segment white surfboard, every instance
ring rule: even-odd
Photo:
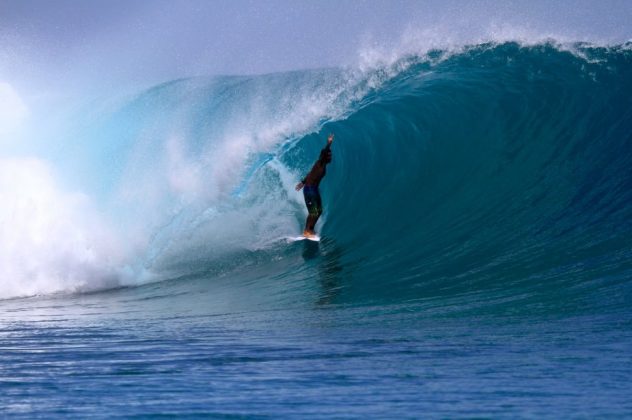
[[[302,235],[300,236],[286,238],[291,242],[307,240],[315,242],[320,242],[320,237],[318,236],[317,235],[308,237]]]

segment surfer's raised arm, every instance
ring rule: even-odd
[[[325,147],[323,150],[324,151],[329,151],[332,143],[334,139],[334,135],[332,132],[328,137],[326,146]],[[321,157],[323,153],[321,150]]]
[[[331,152],[330,148],[332,143],[334,139],[334,135],[332,132],[328,137],[326,146],[321,150],[319,157],[315,165],[319,165],[322,167],[326,166],[331,160]],[[310,175],[315,171],[313,167],[309,174],[295,186],[295,190],[299,191],[305,186]],[[320,178],[324,177],[324,173],[323,173]],[[321,180],[319,178],[318,182]]]

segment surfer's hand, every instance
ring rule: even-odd
[[[303,187],[304,186],[303,182],[299,182],[296,186],[295,189],[296,191],[300,191]]]
[[[330,134],[329,134],[327,142],[329,143],[327,144],[332,144],[334,138],[334,134],[332,133]]]

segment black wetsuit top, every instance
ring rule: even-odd
[[[322,179],[326,174],[326,165],[331,162],[332,154],[330,148],[331,144],[327,144],[327,146],[321,150],[319,158],[313,166],[309,173],[302,181],[305,186],[318,187]]]

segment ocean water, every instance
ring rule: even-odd
[[[190,416],[229,417],[631,417],[632,413],[632,52],[629,44],[601,47],[585,44],[524,44],[509,42],[465,46],[454,50],[433,50],[359,68],[307,70],[257,76],[230,76],[176,80],[134,93],[103,98],[72,110],[46,135],[60,145],[45,158],[3,158],[0,173],[0,191],[6,199],[0,214],[0,403],[3,415],[29,418]],[[325,212],[317,227],[321,243],[287,241],[301,231],[306,213],[301,195],[292,188],[313,163],[329,132],[334,132],[333,159],[321,187]]]

